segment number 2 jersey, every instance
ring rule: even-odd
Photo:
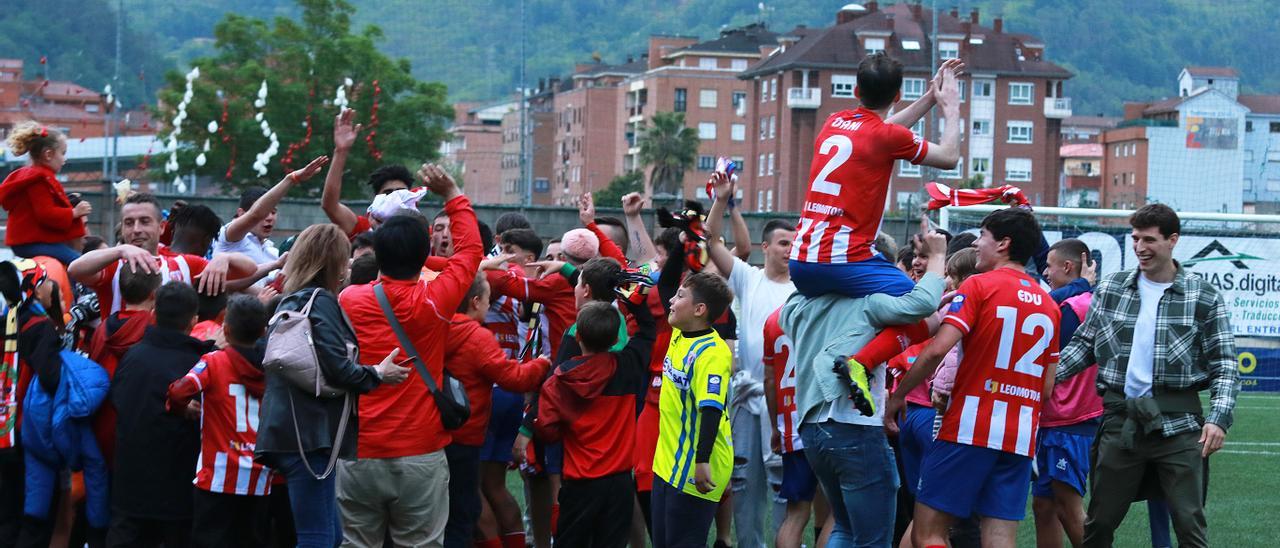
[[[201,397],[200,413],[201,447],[194,483],[197,488],[216,493],[243,495],[268,495],[273,471],[254,461],[259,413],[259,403],[265,387],[265,377],[259,366],[263,356],[258,348],[228,347],[205,355],[186,375],[171,384],[168,395],[170,408],[181,405],[195,397]]]
[[[1046,375],[1058,360],[1059,346],[1056,330],[1060,320],[1060,312],[1055,302],[1031,277],[1013,268],[998,269],[971,277],[962,283],[943,321],[963,332],[963,357],[958,368],[948,407],[944,415],[937,439],[1033,457],[1043,402],[1041,400]]]
[[[895,160],[905,160],[918,165],[928,154],[928,143],[904,127],[885,122],[873,111],[864,108],[836,112],[826,120],[815,142],[809,177],[810,182],[790,256],[790,260],[811,263],[850,263],[869,259],[875,255],[874,242],[880,228]]]
[[[773,368],[774,386],[766,388],[775,390],[776,412],[776,427],[780,434],[781,448],[783,454],[804,449],[798,430],[800,423],[795,397],[796,391],[794,343],[783,331],[779,324],[780,308],[769,316],[765,323],[763,332],[764,338],[763,360],[765,366]]]

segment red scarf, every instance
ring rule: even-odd
[[[981,204],[997,200],[1007,204],[1025,207],[1030,207],[1030,203],[1019,188],[1008,184],[996,187],[973,189],[965,189],[953,188],[941,183],[931,182],[924,185],[931,199],[925,207],[930,210],[939,209],[946,206],[964,206]]]

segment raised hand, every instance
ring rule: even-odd
[[[343,109],[335,119],[334,134],[335,149],[343,151],[349,150],[353,145],[358,135],[362,128],[362,125],[354,123],[354,119],[355,111],[351,109]]]
[[[621,202],[624,214],[624,216],[639,216],[644,205],[644,196],[636,191],[623,196]]]
[[[715,192],[715,200],[718,202],[727,202],[734,194],[734,183],[731,178],[720,172],[713,172],[710,178]]]
[[[329,162],[329,156],[323,155],[314,159],[304,167],[288,174],[286,178],[290,180],[291,184],[296,185],[311,178],[322,170]]]
[[[578,200],[579,212],[579,219],[584,227],[595,221],[596,213],[593,196],[589,191],[581,195]]]
[[[459,190],[456,183],[450,175],[441,166],[434,164],[424,163],[416,173],[423,181],[426,187],[432,192],[442,197],[447,201],[460,194]]]

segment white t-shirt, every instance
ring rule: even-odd
[[[763,381],[764,326],[769,316],[784,304],[789,296],[795,291],[795,285],[789,281],[781,283],[770,280],[763,269],[752,266],[734,256],[734,266],[727,281],[739,306],[738,325],[738,355],[741,368],[746,371],[757,381]]]
[[[1172,283],[1158,283],[1151,281],[1140,272],[1138,281],[1140,302],[1140,311],[1136,320],[1130,354],[1126,371],[1125,394],[1129,399],[1150,396],[1153,379],[1153,359],[1158,305],[1165,291],[1172,286]]]
[[[270,240],[261,240],[251,232],[247,232],[242,240],[228,243],[226,235],[229,224],[222,227],[213,245],[213,254],[232,252],[240,253],[247,256],[259,265],[275,261],[279,256],[279,252]]]

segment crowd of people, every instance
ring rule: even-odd
[[[858,68],[858,107],[827,118],[815,143],[810,184],[800,218],[768,221],[755,242],[735,201],[735,181],[728,169],[710,176],[710,203],[656,210],[660,230],[650,235],[639,193],[622,198],[623,219],[597,216],[591,193],[579,198],[580,229],[541,235],[521,213],[505,213],[492,227],[478,221],[470,201],[442,167],[386,165],[366,175],[374,201],[362,215],[340,202],[346,158],[361,129],[349,109],[336,116],[333,150],[268,188],[244,190],[234,218],[225,222],[201,203],[162,204],[146,192],[122,196],[115,235],[87,235],[91,205],[65,193],[56,178],[67,149],[64,135],[34,122],[13,129],[7,144],[31,162],[0,183],[0,202],[9,214],[5,242],[19,258],[0,264],[6,331],[0,382],[0,546],[447,546],[451,547],[800,546],[809,529],[817,546],[1012,546],[1030,494],[1039,546],[1109,546],[1132,500],[1151,501],[1153,542],[1167,542],[1170,518],[1180,545],[1206,546],[1207,457],[1223,445],[1238,387],[1229,315],[1219,294],[1172,259],[1180,228],[1177,213],[1162,205],[1144,206],[1129,219],[1139,268],[1096,278],[1087,245],[1069,238],[1048,246],[1032,210],[1020,204],[988,214],[977,232],[953,236],[926,223],[901,248],[879,228],[894,162],[954,168],[959,148],[958,59],[945,62],[921,98],[898,110],[903,66],[885,54],[873,54]],[[273,244],[277,205],[289,191],[326,170],[322,207],[330,221]],[[946,122],[940,143],[929,143],[905,129],[936,107]],[[444,204],[434,218],[421,214],[417,203],[430,193]],[[1015,188],[970,191],[1022,202]],[[507,478],[518,471],[525,489],[512,494]],[[1206,414],[1198,396],[1206,388],[1212,397]]]

